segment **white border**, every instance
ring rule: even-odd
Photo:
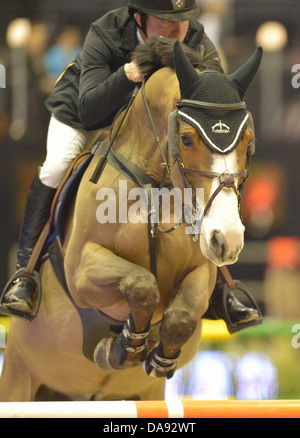
[[[224,150],[221,149],[216,146],[210,139],[200,124],[194,119],[183,112],[182,111],[178,111],[178,115],[182,115],[185,118],[196,124],[204,136],[212,147],[221,153],[225,153],[232,149],[240,133],[246,122],[249,117],[248,113],[243,120],[235,137],[233,141],[230,146],[229,146]]]

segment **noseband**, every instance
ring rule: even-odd
[[[189,186],[185,176],[186,173],[196,173],[205,177],[210,178],[218,178],[219,185],[210,197],[205,207],[203,214],[203,218],[205,217],[209,210],[211,206],[213,201],[223,188],[232,188],[236,194],[238,198],[239,204],[240,206],[240,195],[239,191],[235,185],[234,177],[240,177],[247,178],[248,174],[247,172],[231,173],[227,170],[222,173],[213,172],[207,171],[203,171],[198,169],[192,168],[185,168],[183,163],[178,163],[181,175],[184,182],[185,187]]]

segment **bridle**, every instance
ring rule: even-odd
[[[217,196],[224,188],[233,189],[238,198],[238,204],[240,210],[240,188],[244,183],[248,175],[248,170],[245,172],[232,173],[226,170],[222,173],[212,172],[184,166],[181,155],[178,141],[178,147],[174,148],[170,152],[170,146],[168,143],[166,154],[163,148],[152,116],[145,92],[145,81],[142,82],[141,89],[142,97],[147,114],[159,149],[162,157],[163,176],[159,186],[163,188],[168,174],[172,187],[175,188],[173,181],[172,173],[173,167],[177,165],[184,188],[188,189],[192,188],[187,179],[185,174],[192,173],[197,174],[207,178],[218,178],[219,185],[210,197],[200,219],[199,214],[200,210],[196,199],[193,196],[192,203],[196,219],[193,223],[186,220],[186,214],[184,214],[185,223],[189,226],[193,240],[197,240],[199,232],[197,224],[202,221],[207,214],[214,200]],[[99,162],[90,181],[97,184],[105,166],[108,161],[116,168],[125,174],[143,188],[149,187],[154,180],[111,148],[138,90],[137,86],[114,133],[108,147],[104,148],[104,154],[102,154],[101,147],[106,145],[99,143],[94,150],[93,154],[101,156]],[[173,231],[184,222],[182,220],[168,229],[163,229],[160,223],[153,223],[151,219],[152,212],[148,206],[149,210],[148,231],[150,247],[151,270],[156,277],[155,239],[158,232],[167,233]],[[183,99],[177,103],[177,108],[184,106],[189,106],[203,109],[220,110],[227,110],[231,111],[245,109],[245,102],[230,104],[219,104]],[[234,177],[241,177],[245,179],[238,189],[235,185]],[[168,162],[167,155],[170,155],[174,160],[172,165]],[[187,207],[183,205],[183,210]],[[190,218],[194,217],[191,213]]]
[[[203,213],[203,218],[206,216],[214,200],[223,188],[232,188],[238,197],[239,208],[240,210],[240,191],[235,185],[234,177],[239,177],[244,178],[243,183],[248,176],[248,171],[242,172],[232,173],[226,170],[222,173],[202,170],[195,168],[185,167],[181,155],[178,144],[177,148],[173,149],[172,153],[174,160],[178,167],[185,188],[191,187],[190,186],[186,178],[186,174],[191,173],[197,174],[207,178],[218,178],[219,185],[209,198]],[[208,102],[204,102],[187,99],[181,99],[176,105],[178,109],[182,107],[190,107],[200,109],[212,110],[233,111],[247,108],[245,102],[241,102],[229,104],[217,104]]]
[[[202,215],[201,219],[198,217],[198,221],[201,222],[207,214],[214,200],[223,188],[233,189],[238,199],[239,213],[241,209],[241,196],[239,188],[236,187],[234,178],[238,177],[245,178],[240,186],[242,186],[248,176],[248,171],[242,172],[232,173],[226,170],[222,173],[202,170],[195,168],[185,167],[181,155],[178,144],[177,150],[173,151],[173,158],[175,158],[173,166],[177,164],[184,188],[192,188],[186,177],[186,174],[191,173],[197,174],[209,178],[218,178],[219,185],[209,198]],[[176,104],[177,108],[189,106],[194,108],[201,109],[235,111],[247,108],[245,102],[241,102],[229,104],[217,104],[186,99],[182,99]],[[157,143],[162,155],[164,161],[163,164],[169,176],[172,186],[174,187],[173,179],[171,173],[171,167],[167,160],[166,155],[163,150],[149,107],[145,92],[145,84],[143,81],[142,86],[142,97]],[[199,207],[195,198],[193,196],[192,203],[197,218],[199,215]],[[176,224],[171,230],[175,229],[180,224]],[[194,226],[192,224],[188,224],[192,230]],[[194,235],[194,241],[198,237]]]
[[[238,198],[239,210],[240,208],[240,189],[235,186],[234,177],[240,177],[245,179],[240,186],[242,186],[248,176],[248,169],[244,172],[232,173],[226,170],[222,173],[212,172],[184,166],[181,155],[178,141],[178,147],[173,147],[170,154],[174,160],[172,166],[168,163],[167,156],[162,146],[150,109],[145,92],[145,79],[141,86],[142,97],[147,114],[159,149],[163,160],[162,166],[164,167],[163,180],[160,186],[163,186],[167,173],[173,189],[175,187],[172,175],[172,167],[177,165],[185,189],[190,189],[191,187],[185,175],[191,173],[197,174],[207,178],[218,178],[219,185],[210,197],[202,214],[202,220],[207,214],[214,200],[223,188],[233,189]],[[128,161],[112,150],[112,146],[133,101],[138,91],[138,87],[136,87],[121,119],[113,135],[109,145],[106,149],[104,156],[100,154],[100,159],[95,171],[91,179],[96,184],[112,152],[114,164],[119,164],[123,171],[128,167],[128,172],[129,176],[142,186],[139,182],[138,178],[134,178],[136,171],[141,176],[142,172],[138,169],[134,170]],[[177,109],[188,106],[199,109],[233,111],[247,108],[245,102],[241,102],[229,104],[218,104],[187,99],[181,99],[176,105]],[[182,222],[182,221],[165,231],[159,224],[156,228],[162,232],[170,232],[177,228]],[[199,213],[199,208],[196,199],[192,198],[192,204],[197,216]],[[167,150],[167,154],[170,148],[168,143]],[[103,144],[98,144],[96,150]],[[156,231],[152,231],[152,235]]]

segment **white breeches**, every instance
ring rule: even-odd
[[[40,170],[39,176],[42,183],[47,186],[54,188],[57,188],[62,180],[69,166],[76,157],[81,153],[87,150],[89,150],[96,141],[99,135],[99,130],[90,131],[86,131],[82,129],[75,129],[59,121],[52,115],[49,125],[47,140],[47,156]]]

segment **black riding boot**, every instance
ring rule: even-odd
[[[236,280],[235,283],[235,287],[229,289],[227,285],[224,282],[220,272],[218,269],[216,284],[209,303],[209,307],[207,311],[203,316],[204,319],[209,319],[214,320],[223,319],[227,325],[228,331],[232,334],[245,328],[258,325],[262,323],[262,315],[254,299],[242,283]],[[235,289],[243,292],[253,304],[253,307],[247,307],[238,300],[233,293]]]
[[[27,265],[31,256],[36,243],[50,215],[51,205],[56,190],[44,185],[40,180],[37,172],[31,184],[25,207],[23,222],[21,229],[19,245],[17,253],[17,271],[14,275],[11,283],[6,286],[1,302],[2,310],[6,308],[23,313],[30,313],[33,309],[36,296],[37,285],[34,276],[25,273],[24,269]],[[36,264],[35,270],[39,271],[39,264]]]

